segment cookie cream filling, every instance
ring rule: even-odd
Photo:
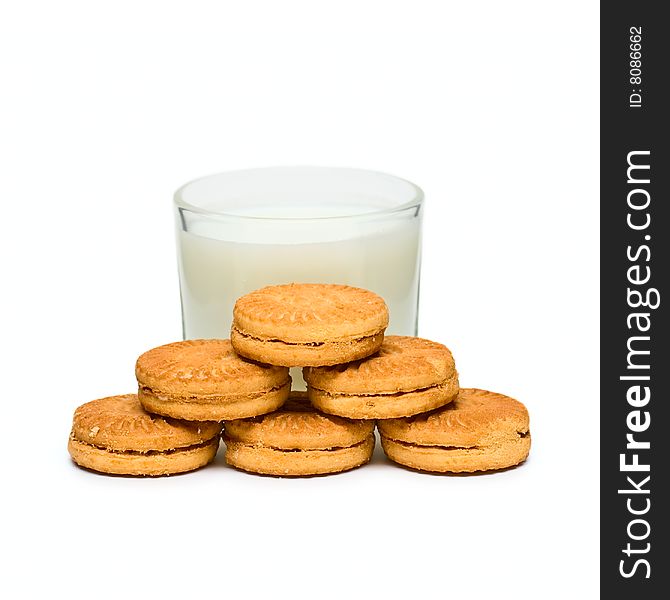
[[[456,446],[458,445],[451,446],[436,444],[424,444],[414,443],[398,440],[388,436],[381,436],[395,443],[408,448],[423,448],[438,449],[446,451],[478,450],[482,451],[489,450],[495,446],[489,445]],[[530,433],[529,431],[521,432],[517,431],[518,440],[526,438]]]
[[[386,436],[382,436],[387,439],[399,445],[403,446],[407,448],[425,448],[438,449],[447,451],[464,450],[480,450],[484,448],[480,446],[456,446],[434,445],[427,445],[415,443],[412,443],[395,439]]]
[[[242,337],[260,342],[285,344],[289,346],[312,347],[318,347],[326,345],[339,344],[346,344],[357,343],[374,338],[382,333],[382,331],[373,332],[362,336],[329,340],[322,342],[293,342],[275,338],[266,338],[255,336],[242,332],[236,327],[234,327],[235,331]]]
[[[290,383],[289,378],[284,382],[276,386],[258,392],[250,393],[241,393],[222,396],[214,395],[189,395],[169,394],[158,391],[146,386],[140,386],[141,391],[154,397],[162,401],[171,402],[180,401],[196,403],[199,400],[206,400],[215,402],[220,401],[224,401],[228,402],[232,398],[238,397],[244,400],[252,400],[280,390]]]
[[[147,450],[143,451],[129,450],[123,450],[113,449],[82,441],[71,435],[71,439],[76,442],[111,454],[132,455],[142,456],[167,455],[194,450],[206,447],[217,441],[217,436],[203,442],[187,446],[164,450]]]
[[[335,446],[327,448],[294,448],[288,449],[275,446],[259,444],[248,444],[234,439],[224,435],[223,440],[226,442],[232,442],[240,444],[250,448],[262,448],[285,453],[308,452],[336,452],[341,450],[359,447],[367,443],[371,436],[368,436],[359,442],[346,446]]]
[[[444,381],[446,382],[425,387],[408,390],[403,390],[394,392],[356,393],[357,392],[343,393],[335,392],[322,389],[310,384],[309,387],[333,398],[342,397],[344,398],[349,397],[399,397],[404,395],[429,391],[431,390],[442,389],[448,385],[449,381]]]

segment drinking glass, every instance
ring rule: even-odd
[[[390,321],[387,334],[417,335],[418,301],[421,254],[422,190],[410,182],[387,174],[357,169],[308,167],[282,167],[236,171],[200,178],[182,186],[174,195],[177,232],[178,262],[184,339],[229,337],[234,303],[241,295],[268,285],[294,282],[307,283],[340,283],[369,289],[383,297],[389,307]]]

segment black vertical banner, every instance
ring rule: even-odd
[[[668,491],[670,464],[670,376],[670,334],[666,317],[670,296],[667,281],[670,268],[670,231],[667,210],[670,199],[670,136],[670,24],[664,16],[668,4],[650,1],[623,1],[601,2],[601,497],[601,570],[602,597],[642,599],[670,598],[670,553],[667,520],[670,504]]]

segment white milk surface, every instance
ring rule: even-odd
[[[386,216],[367,219],[320,219],[317,206],[307,222],[292,218],[295,212],[285,208],[272,219],[196,219],[189,224],[189,231],[178,230],[179,264],[185,338],[229,337],[234,302],[241,295],[268,285],[294,282],[309,283],[342,283],[369,289],[384,297],[390,311],[390,323],[387,333],[416,335],[418,280],[420,256],[420,218]],[[358,205],[358,214],[378,210],[374,205],[367,212]],[[352,207],[342,207],[342,214],[350,214]],[[300,214],[305,219],[304,207],[299,208]],[[332,206],[327,211],[332,217]],[[267,206],[262,212],[267,216]]]

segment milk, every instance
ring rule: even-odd
[[[183,186],[175,194],[179,270],[184,338],[229,338],[234,304],[240,296],[268,285],[288,283],[339,283],[370,289],[384,298],[390,310],[390,323],[386,333],[416,335],[419,282],[422,191],[409,182],[386,174],[354,169],[314,167],[277,167],[228,172],[197,179]],[[304,389],[300,369],[291,369],[294,389]]]
[[[389,334],[416,335],[417,309],[420,257],[420,217],[402,218],[394,216],[365,215],[379,209],[374,203],[362,204],[359,198],[356,207],[359,219],[321,218],[321,213],[333,218],[333,207],[312,207],[307,214],[304,207],[250,207],[242,219],[229,218],[191,217],[187,230],[178,223],[178,250],[184,338],[229,338],[234,303],[241,295],[268,285],[294,282],[347,284],[372,290],[384,298],[390,310]],[[343,215],[350,214],[352,207],[340,206],[336,210]],[[273,218],[253,219],[255,213]]]

